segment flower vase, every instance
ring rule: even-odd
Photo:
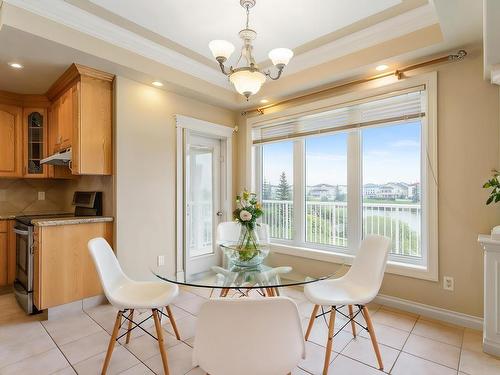
[[[237,244],[238,255],[237,259],[233,259],[234,263],[240,266],[254,266],[261,263],[262,261],[261,257],[259,256],[260,250],[255,229],[250,227],[246,225],[241,225],[240,234]]]

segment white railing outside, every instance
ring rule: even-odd
[[[363,234],[378,234],[386,236],[392,239],[392,254],[421,257],[421,204],[409,204],[363,203]],[[347,246],[347,202],[328,202],[306,201],[306,242],[324,245]],[[293,223],[293,201],[263,200],[263,222],[269,224],[271,238],[284,239],[292,239]]]
[[[190,255],[193,256],[201,255],[212,252],[212,241],[213,237],[212,230],[213,220],[212,201],[189,201],[187,207],[187,212],[189,223],[191,229],[190,242],[189,240]]]

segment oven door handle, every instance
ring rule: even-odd
[[[18,228],[15,228],[13,229],[14,233],[25,236],[29,235],[29,231],[17,229]]]

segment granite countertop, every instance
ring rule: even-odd
[[[15,218],[17,215],[13,213],[11,214],[0,214],[0,220],[8,220],[15,219]]]
[[[69,225],[104,222],[112,222],[115,218],[108,216],[90,216],[86,217],[71,217],[51,218],[41,219],[32,221],[32,224],[36,226],[43,227],[48,226]]]

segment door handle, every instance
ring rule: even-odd
[[[28,231],[21,230],[16,228],[15,227],[13,231],[17,234],[26,236],[30,234],[29,233]]]
[[[223,216],[223,212],[219,211],[218,211],[216,215],[220,217]]]

